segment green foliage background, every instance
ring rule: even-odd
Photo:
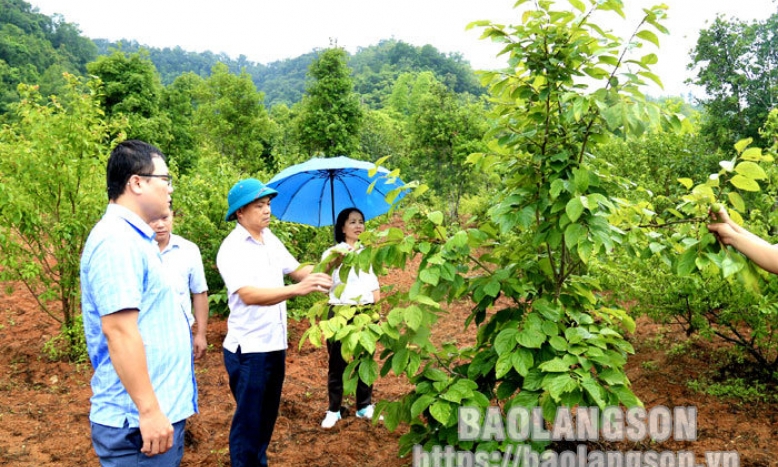
[[[481,21],[482,38],[502,43],[506,69],[480,73],[480,81],[459,54],[442,55],[432,46],[416,47],[389,39],[350,55],[336,46],[266,66],[214,54],[148,49],[132,41],[113,44],[85,39],[62,18],[45,18],[21,0],[0,0],[0,281],[27,288],[43,311],[63,325],[62,341],[49,343],[48,355],[83,359],[83,341],[78,340],[78,259],[86,235],[104,210],[104,164],[110,149],[119,139],[142,138],[164,149],[175,177],[176,232],[197,243],[202,251],[215,314],[227,314],[223,284],[215,266],[218,245],[234,226],[224,221],[226,193],[237,180],[250,176],[267,181],[280,169],[321,153],[323,156],[348,155],[398,169],[411,192],[399,205],[404,228],[377,229],[387,218],[374,220],[363,238],[365,249],[344,259],[345,267],[370,268],[381,274],[406,266],[412,258],[420,258],[410,290],[391,290],[384,295],[389,311],[382,318],[348,306],[327,320],[327,308],[311,297],[290,302],[293,316],[311,323],[301,345],[339,339],[351,360],[346,373],[346,391],[353,391],[359,378],[370,384],[390,372],[407,378],[414,388],[400,399],[377,406],[391,430],[405,422],[411,428],[402,438],[401,454],[418,444],[428,447],[443,444],[474,450],[506,448],[502,442],[461,442],[457,439],[456,408],[460,405],[541,408],[548,422],[560,406],[640,405],[623,370],[633,349],[626,336],[640,314],[683,326],[689,335],[731,342],[739,358],[757,366],[766,380],[778,380],[778,279],[759,270],[733,249],[722,248],[706,229],[708,205],[723,202],[736,220],[761,236],[775,242],[777,175],[773,155],[778,147],[778,111],[757,105],[776,96],[772,52],[747,41],[719,42],[719,31],[739,31],[746,39],[769,33],[773,18],[765,24],[746,25],[721,18],[700,38],[693,60],[711,96],[699,113],[675,99],[652,101],[640,93],[647,81],[662,83],[650,69],[659,59],[641,45],[659,45],[666,7],[646,9],[632,37],[620,38],[601,30],[596,15],[624,16],[622,0],[517,1],[517,25],[506,26]],[[302,262],[318,263],[321,252],[333,243],[331,230],[274,222],[272,229]],[[433,344],[429,332],[445,312],[445,303],[464,299],[472,308],[462,327],[477,326],[476,345]],[[748,57],[763,59],[756,84],[737,81],[738,70],[752,65]],[[750,64],[707,62],[712,50],[733,50]]]

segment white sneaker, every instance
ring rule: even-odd
[[[359,418],[369,419],[372,420],[374,413],[374,406],[375,405],[371,404],[361,409],[356,412],[356,417]],[[379,416],[379,421],[383,421],[383,415]]]
[[[327,411],[324,419],[321,424],[321,427],[327,429],[332,428],[341,417],[340,412],[335,412]]]

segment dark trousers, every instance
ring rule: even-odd
[[[342,344],[338,341],[333,341],[327,340],[327,347],[329,355],[328,372],[328,388],[329,406],[328,410],[332,412],[339,412],[342,404],[343,394],[343,377],[344,371],[347,365],[341,354],[341,350]],[[356,395],[357,411],[371,404],[372,386],[368,386],[360,379],[357,384]]]
[[[266,467],[268,463],[266,452],[273,432],[279,409],[283,382],[285,375],[285,350],[262,353],[242,353],[239,347],[236,354],[224,349],[224,360],[229,379],[230,388],[236,402],[236,408],[232,423],[229,438],[231,467]]]

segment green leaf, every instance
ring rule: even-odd
[[[682,184],[685,188],[690,189],[693,187],[694,183],[692,179],[688,178],[681,178],[677,179],[677,181]]]
[[[501,356],[504,354],[512,352],[515,347],[517,343],[516,338],[517,333],[518,335],[518,330],[513,328],[507,328],[500,331],[500,332],[495,339],[494,347],[497,354]]]
[[[423,376],[431,381],[442,382],[448,381],[449,377],[447,373],[439,369],[432,367],[428,367],[423,371]]]
[[[577,224],[569,224],[565,230],[565,241],[569,248],[578,245],[581,239],[585,239],[588,235],[588,231],[583,225]]]
[[[444,218],[443,213],[439,211],[435,211],[428,214],[428,218],[434,225],[438,226],[442,225]]]
[[[404,309],[400,308],[394,308],[388,313],[387,318],[387,322],[393,326],[393,327],[397,327],[403,321],[404,315]]]
[[[405,310],[403,318],[406,323],[411,330],[417,331],[421,324],[423,318],[423,314],[421,310],[418,306],[410,306]]]
[[[641,30],[635,35],[638,37],[652,43],[656,46],[659,47],[659,41],[656,35],[652,32],[648,30]]]
[[[439,267],[435,266],[424,269],[419,272],[419,279],[423,282],[427,283],[434,286],[438,285],[440,277],[440,272]]]
[[[362,346],[368,353],[372,355],[375,351],[376,345],[376,339],[371,332],[364,331],[359,334],[359,342]]]
[[[502,378],[513,368],[512,355],[511,353],[506,353],[499,356],[495,366],[495,377],[499,379]]]
[[[567,341],[562,337],[557,335],[552,337],[549,342],[554,349],[560,352],[567,351],[568,345]]]
[[[392,360],[392,370],[396,375],[400,376],[407,366],[409,361],[409,352],[407,348],[402,348],[393,355]]]
[[[570,200],[567,204],[565,210],[566,213],[571,222],[576,222],[583,212],[584,208],[584,204],[582,202],[581,197],[575,197]]]
[[[740,155],[741,159],[749,161],[757,162],[762,160],[762,152],[761,148],[755,147],[753,148],[748,148]]]
[[[489,296],[495,298],[497,297],[500,291],[501,287],[500,282],[496,280],[492,280],[485,284],[482,291]]]
[[[736,174],[738,175],[733,176],[730,182],[732,185],[741,190],[753,192],[759,192],[760,188],[759,184],[754,180],[750,178],[744,176],[740,174]]]
[[[511,362],[514,369],[522,376],[526,376],[532,367],[534,363],[534,358],[532,352],[526,349],[518,348],[511,356]]]
[[[443,401],[439,400],[430,406],[430,412],[433,417],[445,426],[449,426],[449,419],[452,413],[452,409],[450,403]]]
[[[523,329],[516,337],[518,343],[524,347],[529,348],[540,348],[546,340],[546,336],[541,332],[537,332],[533,330],[529,329]]]
[[[762,180],[767,178],[767,175],[761,167],[757,164],[753,162],[747,161],[742,161],[734,168],[737,173],[754,180]]]
[[[579,0],[568,0],[572,6],[581,12],[585,12],[586,10],[584,3]]]
[[[603,369],[599,374],[599,378],[604,381],[610,385],[616,385],[618,384],[623,385],[628,383],[627,377],[621,370],[611,369]]]
[[[676,273],[680,276],[685,276],[689,275],[692,271],[696,270],[696,260],[698,253],[696,246],[692,246],[682,253],[678,259],[676,269]]]
[[[425,394],[415,400],[411,407],[411,417],[414,418],[418,417],[423,411],[429,407],[432,402],[436,400],[436,397],[429,395]]]
[[[739,140],[734,146],[735,149],[738,154],[740,154],[752,143],[753,139],[751,138],[744,138],[746,139]]]
[[[589,394],[600,409],[604,409],[606,405],[606,402],[604,398],[604,388],[595,380],[590,376],[585,378],[581,381],[581,385],[588,394]]]
[[[560,397],[562,393],[569,392],[577,388],[577,383],[571,376],[569,373],[563,373],[546,379],[546,387],[555,401],[559,401]]]
[[[618,398],[619,402],[628,408],[637,407],[641,407],[644,405],[627,386],[620,385],[616,385],[609,388],[610,392],[614,393]]]
[[[359,365],[359,377],[363,382],[369,386],[373,384],[376,380],[378,376],[378,364],[371,358],[361,361]]]
[[[546,372],[565,372],[569,370],[569,365],[564,362],[562,358],[558,357],[553,359],[545,362],[539,365],[539,369]]]
[[[742,212],[746,211],[746,206],[744,201],[740,194],[736,192],[732,191],[727,194],[730,203],[735,210]]]
[[[736,255],[727,255],[723,260],[721,265],[723,277],[726,278],[732,275],[737,273],[745,267],[746,263],[742,260],[740,256]]]

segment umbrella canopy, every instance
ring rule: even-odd
[[[276,190],[278,194],[272,201],[272,212],[280,220],[299,223],[318,227],[323,226],[334,225],[336,215],[342,210],[349,207],[356,207],[362,211],[366,220],[388,212],[391,206],[384,198],[389,192],[405,184],[397,178],[390,179],[388,170],[380,166],[371,178],[370,171],[377,169],[374,163],[356,160],[343,156],[328,158],[317,158],[286,168],[270,180],[266,185]],[[405,195],[404,190],[394,199],[395,203]],[[372,191],[368,194],[368,188],[375,181]]]

